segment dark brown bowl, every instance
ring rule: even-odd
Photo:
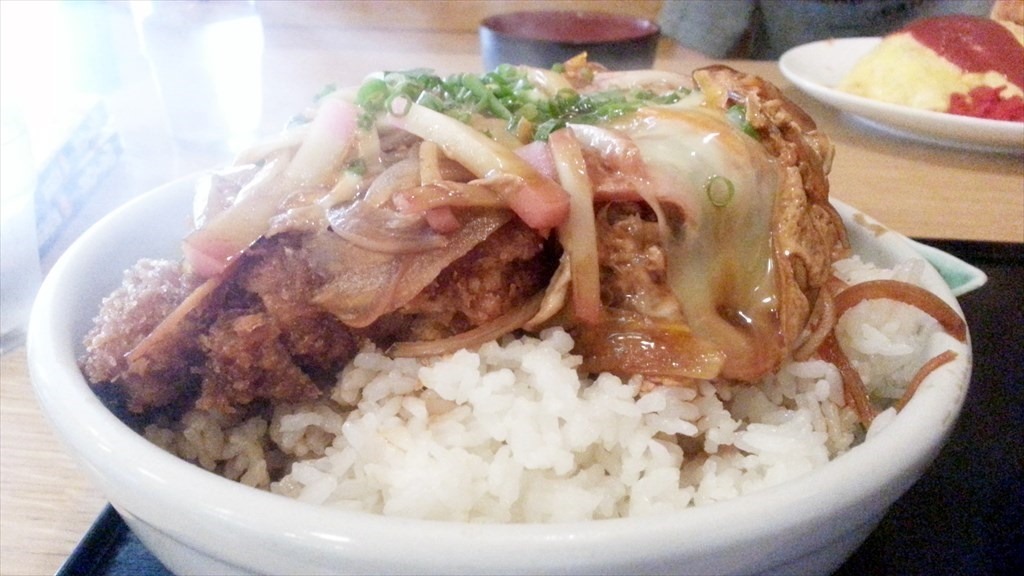
[[[653,66],[660,30],[656,23],[642,18],[601,12],[579,11],[523,11],[491,16],[483,20],[479,29],[484,68],[488,71],[503,63],[527,65],[548,68],[584,52],[588,52],[588,59],[614,70],[645,69]]]

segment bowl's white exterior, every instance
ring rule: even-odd
[[[187,179],[161,188],[123,207],[89,231],[67,251],[46,278],[32,316],[28,345],[31,375],[43,410],[68,448],[88,471],[140,539],[172,570],[181,573],[293,573],[297,574],[386,573],[538,574],[543,573],[660,573],[727,574],[774,573],[827,574],[840,565],[870,533],[890,505],[915,482],[938,453],[955,421],[966,392],[971,369],[970,348],[929,377],[903,412],[881,433],[822,468],[794,481],[736,500],[657,517],[549,525],[477,525],[409,520],[320,508],[248,488],[199,469],[156,448],[113,416],[93,394],[76,365],[83,336],[101,298],[118,285],[123,271],[141,257],[175,257],[188,224],[191,186]],[[848,225],[854,247],[863,258],[885,265],[919,256],[903,237],[836,202]],[[928,286],[960,311],[937,272],[926,269]]]

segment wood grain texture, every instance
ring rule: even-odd
[[[105,504],[105,499],[91,483],[86,474],[65,451],[40,411],[27,374],[25,350],[22,346],[0,357],[0,460],[0,574],[11,575],[52,574],[60,567]]]

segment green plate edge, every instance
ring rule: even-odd
[[[920,253],[922,257],[934,266],[949,286],[954,296],[958,297],[982,287],[988,279],[987,275],[980,269],[950,254],[938,249],[913,240],[910,240],[916,251]]]

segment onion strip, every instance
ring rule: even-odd
[[[913,284],[892,280],[873,280],[852,285],[837,294],[834,299],[834,314],[837,321],[849,309],[866,300],[885,299],[897,301],[917,308],[935,319],[947,333],[960,342],[967,342],[967,327],[962,317],[950,306],[940,298],[926,289]],[[827,337],[819,350],[821,357],[836,366],[842,376],[845,396],[853,405],[863,425],[869,426],[875,415],[862,379],[840,346],[833,330]],[[903,396],[896,405],[897,410],[902,409],[914,394],[922,381],[934,370],[956,358],[956,353],[950,349],[926,361],[908,384]]]
[[[391,126],[407,131],[425,140],[437,143],[446,155],[463,166],[478,177],[503,184],[494,188],[505,200],[508,206],[531,228],[544,230],[556,227],[568,216],[569,203],[566,192],[552,180],[543,176],[511,150],[456,119],[407,100],[399,110],[393,107],[404,103],[395,101],[384,121]]]
[[[309,131],[310,124],[306,123],[292,128],[271,139],[261,142],[243,150],[236,155],[233,165],[237,166],[261,161],[279,150],[293,150],[298,148],[306,137]]]
[[[207,278],[222,273],[231,262],[268,230],[271,218],[278,214],[283,202],[292,193],[292,188],[283,185],[280,177],[284,169],[285,159],[275,159],[270,161],[238,192],[233,203],[212,218],[206,220],[203,227],[194,230],[184,239],[182,248],[188,262],[196,273]]]
[[[393,198],[393,202],[397,210],[403,213],[416,213],[425,212],[436,208],[451,207],[503,208],[507,206],[502,198],[489,187],[473,182],[467,183],[448,181],[439,181],[397,191]]]
[[[369,251],[388,254],[410,254],[419,253],[444,247],[448,242],[447,237],[433,230],[421,215],[406,215],[387,209],[373,206],[364,201],[357,201],[334,208],[327,212],[327,218],[334,233],[354,245]]]
[[[399,191],[418,186],[420,182],[420,168],[416,159],[408,158],[397,162],[388,167],[371,182],[362,196],[362,201],[376,207],[384,206]]]
[[[517,308],[482,325],[451,337],[433,341],[399,342],[392,344],[387,351],[387,355],[394,357],[422,357],[440,355],[456,352],[461,349],[473,349],[483,344],[520,328],[539,311],[544,293],[539,293]]]
[[[363,178],[355,173],[346,171],[339,178],[337,182],[328,193],[317,200],[317,204],[325,210],[329,209],[334,206],[351,201],[356,197],[359,187],[362,182]]]
[[[546,322],[555,316],[564,309],[571,279],[570,270],[567,255],[563,252],[560,258],[559,264],[545,290],[541,304],[536,314],[525,323],[523,327],[527,330],[538,330]]]
[[[570,206],[568,218],[558,228],[559,239],[568,255],[573,299],[573,313],[583,324],[594,325],[600,321],[602,313],[599,266],[597,250],[597,238],[593,200],[593,193],[580,145],[570,129],[562,129],[550,134],[549,142],[559,178],[563,188],[568,192]]]
[[[440,207],[429,210],[424,213],[424,220],[432,230],[441,234],[449,234],[455,232],[461,227],[461,223],[450,207]]]
[[[357,125],[358,110],[354,104],[335,98],[326,98],[321,103],[300,146],[285,171],[285,177],[293,183],[301,184],[321,185],[326,184],[332,178],[354,142]]]
[[[902,410],[912,397],[923,380],[935,370],[944,365],[956,359],[957,355],[953,350],[947,350],[932,358],[921,367],[909,383],[907,388],[895,407],[897,411]]]
[[[792,355],[794,360],[801,361],[809,359],[822,344],[834,328],[836,321],[836,315],[833,295],[827,286],[820,290],[810,317],[808,321],[808,326],[813,325],[813,329],[806,330],[802,338],[797,342]]]
[[[418,153],[419,157],[420,185],[428,185],[442,180],[439,156],[440,154],[439,148],[435,142],[425,141],[420,144]]]
[[[125,354],[125,358],[130,366],[142,360],[149,355],[163,343],[169,339],[180,335],[179,326],[189,314],[203,306],[219,286],[220,287],[228,276],[228,273],[208,278],[191,292],[180,304],[165,317],[133,348]]]
[[[835,314],[838,319],[848,310],[862,301],[876,299],[890,299],[916,307],[934,318],[952,336],[960,342],[965,342],[967,335],[967,325],[957,312],[940,298],[926,289],[910,283],[892,280],[873,280],[852,285],[835,296]]]
[[[594,125],[569,123],[567,127],[571,129],[582,146],[598,153],[601,161],[612,167],[618,176],[627,180],[627,187],[647,204],[655,214],[663,243],[667,242],[670,235],[669,225],[657,191],[654,187],[641,153],[636,143],[630,138],[618,132]],[[622,191],[615,191],[614,196],[620,195]],[[601,189],[595,191],[600,195]]]
[[[834,333],[830,333],[819,350],[822,359],[835,365],[839,371],[843,382],[844,396],[848,404],[852,405],[860,421],[865,428],[869,427],[876,414],[868,396],[867,390],[860,376],[839,344]]]

